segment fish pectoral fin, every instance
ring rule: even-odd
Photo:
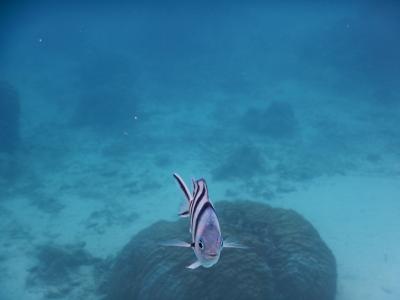
[[[196,260],[198,261],[196,261],[190,265],[185,268],[191,269],[195,269],[197,268],[201,265],[200,261]]]
[[[240,244],[241,243],[239,243],[232,241],[224,241],[223,248],[235,248],[244,249],[248,249],[248,247]]]
[[[170,240],[162,242],[161,241],[160,245],[165,246],[170,246],[181,247],[185,247],[190,248],[191,246],[191,244],[183,241],[177,240]]]

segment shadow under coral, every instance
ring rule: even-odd
[[[168,248],[160,246],[161,241],[176,238],[185,240],[189,238],[187,219],[174,222],[160,221],[139,233],[130,241],[116,258],[110,271],[100,289],[107,299],[229,299],[310,300],[331,300],[335,298],[337,273],[335,258],[314,227],[299,214],[291,210],[282,209],[255,202],[218,202],[216,206],[224,236],[224,238],[231,238],[249,247],[248,249],[223,249],[219,263],[209,269],[201,268],[194,270],[184,268],[196,258],[191,250],[186,248]]]

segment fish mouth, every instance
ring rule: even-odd
[[[218,256],[218,254],[216,253],[208,253],[207,256],[211,258],[214,258]]]

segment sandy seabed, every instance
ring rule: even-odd
[[[400,278],[400,258],[398,250],[400,246],[400,204],[399,200],[400,188],[397,178],[350,176],[319,178],[314,183],[270,202],[273,206],[292,208],[304,215],[316,227],[335,255],[338,267],[338,300],[370,299],[392,300],[400,298],[400,291],[396,279]],[[86,226],[88,215],[99,210],[99,204],[95,202],[82,203],[77,199],[69,199],[68,207],[55,219],[50,215],[38,212],[36,208],[26,203],[27,199],[17,199],[3,203],[2,211],[7,213],[2,216],[2,227],[9,232],[2,236],[1,289],[0,299],[42,299],[44,292],[48,292],[45,287],[26,288],[26,282],[29,270],[36,262],[32,255],[34,247],[52,240],[61,243],[86,242],[85,248],[95,257],[105,257],[116,254],[135,232],[162,217],[164,211],[164,219],[174,219],[173,212],[178,206],[178,192],[171,179],[171,189],[161,192],[174,198],[169,209],[152,209],[152,202],[140,201],[130,206],[140,217],[130,224],[114,225],[100,234]],[[14,238],[10,237],[11,223],[20,224],[13,230]],[[214,190],[210,181],[211,194],[219,194],[223,191]],[[94,288],[94,283],[89,280],[87,289]],[[70,299],[74,294],[70,295],[66,298]],[[218,199],[215,205],[218,209]],[[76,297],[81,297],[78,291]]]

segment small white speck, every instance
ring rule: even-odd
[[[41,43],[43,42],[43,39],[42,38],[38,38],[38,42]]]
[[[138,120],[138,116],[135,115],[133,116],[134,120]]]
[[[128,136],[129,135],[128,132],[124,131],[123,134],[124,136]]]

